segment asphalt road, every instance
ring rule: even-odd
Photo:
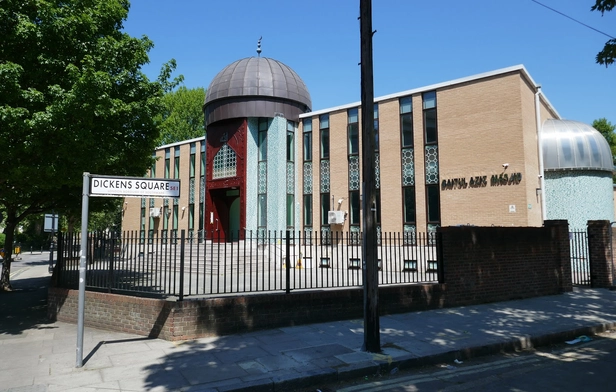
[[[408,392],[437,391],[447,392],[468,391],[503,392],[566,391],[616,391],[616,330],[592,337],[591,341],[572,344],[563,343],[545,348],[512,354],[504,354],[479,358],[459,363],[443,364],[400,372],[373,375],[360,380],[332,385],[326,385],[310,391],[368,392],[377,391]]]

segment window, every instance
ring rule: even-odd
[[[423,94],[423,106],[425,137],[425,144],[432,144],[437,143],[437,127],[436,104],[436,95],[435,90],[431,92],[427,92]]]
[[[320,167],[320,190],[321,220],[321,231],[329,231],[328,214],[330,207],[330,174],[329,149],[330,145],[329,136],[329,114],[324,114],[319,117],[320,141],[320,152],[321,156]]]
[[[303,223],[305,227],[308,226],[312,226],[312,195],[310,194],[305,194],[303,197]]]
[[[258,123],[258,182],[258,194],[257,217],[257,224],[260,229],[265,229],[267,226],[267,149],[267,137],[269,122],[267,118],[259,118]]]
[[[427,219],[429,223],[436,223],[440,222],[440,217],[439,194],[439,189],[438,185],[429,185],[426,187],[427,191]]]
[[[328,226],[328,213],[330,210],[330,198],[329,193],[323,193],[325,194],[321,194],[321,225],[324,226]]]
[[[432,231],[436,227],[440,225],[440,210],[439,169],[438,144],[437,115],[437,109],[436,92],[432,91],[423,93],[424,136],[425,138],[425,172],[426,194],[426,211],[427,215],[428,231]]]
[[[312,161],[312,119],[304,119],[303,122],[303,161]]]
[[[349,198],[350,200],[349,204],[350,208],[350,212],[349,221],[350,225],[361,225],[360,202],[360,198],[359,191],[353,191],[349,193]]]
[[[258,134],[258,141],[259,161],[263,161],[267,160],[267,142],[268,120],[265,118],[260,118],[258,128],[259,129]]]
[[[219,150],[216,154],[213,161],[213,179],[233,177],[236,175],[236,154],[234,150],[225,143]]]
[[[164,169],[165,173],[164,174],[164,178],[170,178],[170,149],[168,148],[166,149],[165,150],[165,165]]]
[[[288,121],[287,126],[287,161],[290,162],[294,162],[295,158],[295,146],[294,127],[293,123],[290,121]]]
[[[199,221],[198,225],[199,239],[201,243],[204,238],[203,232],[205,225],[205,176],[206,148],[206,144],[205,140],[201,141],[200,148],[200,169],[199,204],[199,208],[198,217]]]
[[[399,103],[400,105],[400,123],[401,131],[402,147],[413,147],[413,128],[412,105],[412,97],[405,97],[400,99]]]
[[[261,194],[259,195],[258,196],[258,214],[257,218],[258,222],[258,226],[263,228],[267,226],[267,201],[266,196],[265,194]]]
[[[287,191],[286,214],[287,227],[292,230],[294,229],[295,221],[295,204],[294,202],[295,198],[294,194],[295,190],[295,181],[294,177],[295,169],[294,163],[295,157],[295,123],[291,121],[287,121],[287,140],[286,138],[287,146],[286,152],[287,160],[287,174],[286,178],[287,182]]]
[[[174,149],[174,178],[180,178],[180,148],[181,147],[177,146]]]
[[[329,115],[325,114],[320,116],[320,141],[321,159],[325,159],[329,158],[329,119]]]
[[[304,162],[303,167],[303,211],[302,211],[304,230],[312,228],[312,188],[313,190],[312,181],[313,170],[312,161],[312,118],[303,119],[303,158]]]
[[[194,178],[195,176],[196,153],[196,144],[191,142],[190,147],[190,152],[189,173],[189,177]]]
[[[291,229],[294,225],[294,195],[292,194],[287,194],[286,211],[287,213],[286,218],[287,226]]]
[[[415,223],[416,217],[416,211],[415,188],[413,187],[403,187],[403,216],[405,224],[411,224]]]
[[[352,108],[347,111],[348,121],[348,155],[355,155],[359,154],[359,133],[358,112],[358,108]]]

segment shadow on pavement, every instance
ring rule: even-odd
[[[17,335],[21,334],[26,330],[33,329],[54,328],[51,324],[47,317],[47,293],[50,280],[50,277],[38,277],[36,278],[17,279],[10,282],[13,287],[13,291],[9,292],[0,292],[0,335],[4,334]]]

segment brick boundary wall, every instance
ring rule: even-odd
[[[443,284],[415,284],[379,287],[379,310],[381,315],[549,295],[553,295],[572,290],[567,221],[547,221],[544,227],[536,228],[504,227],[447,227],[441,229],[441,253],[444,263]],[[204,299],[188,299],[181,302],[86,291],[84,322],[86,326],[131,333],[174,341],[320,322],[363,318],[363,288],[303,291],[246,295]],[[48,313],[49,319],[75,323],[77,319],[78,291],[53,287],[49,288]]]
[[[446,227],[441,229],[445,281],[446,285],[445,306],[456,306],[509,300],[558,294],[572,290],[568,230],[567,221],[546,221],[544,227]]]
[[[588,226],[587,230],[588,236],[588,246],[591,283],[591,287],[596,288],[612,288],[614,280],[614,267],[612,263],[612,235],[611,222],[604,220],[596,220],[592,221],[588,221]]]

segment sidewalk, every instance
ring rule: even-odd
[[[67,391],[275,391],[316,390],[322,385],[344,379],[352,379],[387,372],[396,367],[401,369],[428,364],[453,364],[454,360],[550,343],[560,343],[578,336],[606,330],[616,326],[616,292],[603,289],[577,289],[573,292],[561,295],[482,305],[386,316],[380,317],[382,354],[373,354],[361,351],[363,340],[363,319],[274,329],[242,334],[182,342],[171,342],[134,335],[85,328],[84,343],[84,367],[76,368],[77,325],[59,322],[51,323],[45,317],[46,288],[49,282],[48,253],[37,255],[22,254],[21,266],[12,271],[14,292],[0,294],[0,391],[26,392]]]

